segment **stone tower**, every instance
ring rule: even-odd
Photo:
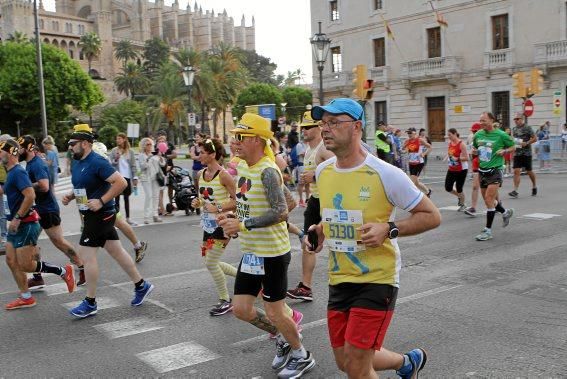
[[[27,0],[0,0],[0,11],[2,24],[0,28],[0,37],[3,39],[7,39],[8,37],[16,32],[21,32],[26,34],[29,38],[33,37],[34,28],[33,3]]]

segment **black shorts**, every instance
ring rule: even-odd
[[[209,240],[210,239],[223,240],[227,238],[224,233],[223,229],[221,227],[217,227],[214,231],[215,232],[211,233],[203,232],[203,242],[205,242]]]
[[[374,310],[394,310],[398,292],[398,288],[387,284],[363,283],[340,283],[336,285],[329,285],[329,289],[328,310],[347,311],[351,308],[364,308]]]
[[[319,198],[312,197],[311,195],[309,199],[308,199],[306,208],[304,212],[304,232],[307,233],[308,229],[311,225],[318,224],[321,222],[320,202]]]
[[[117,232],[114,226],[116,218],[116,213],[88,212],[89,213],[83,214],[83,219],[84,225],[80,240],[80,246],[99,247],[104,247],[107,240],[119,240]]]
[[[235,280],[234,295],[250,295],[256,297],[262,288],[263,290],[263,300],[267,302],[275,302],[285,299],[288,285],[287,276],[288,267],[291,260],[291,253],[289,252],[283,255],[275,257],[264,257],[264,275],[255,275],[241,272],[242,258],[239,266]]]
[[[410,175],[417,176],[418,178],[420,174],[423,169],[424,165],[424,163],[421,163],[417,164],[409,164],[409,169]]]
[[[525,168],[526,171],[532,171],[532,156],[530,155],[516,155],[518,156],[514,156],[513,163],[513,167],[514,169],[518,169]]]
[[[456,193],[462,193],[464,184],[466,180],[468,169],[459,171],[447,171],[445,182],[445,189],[447,192],[451,192],[456,183]]]
[[[501,188],[503,180],[502,170],[495,168],[493,169],[480,169],[479,172],[480,188],[487,188],[489,185],[498,184]]]
[[[59,226],[61,224],[61,220],[60,216],[58,212],[50,212],[46,213],[41,213],[39,214],[40,220],[39,218],[39,223],[42,229],[46,230],[56,226]]]

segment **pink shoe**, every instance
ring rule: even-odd
[[[303,314],[300,312],[295,310],[291,310],[293,311],[292,318],[295,323],[297,326],[298,333],[299,331],[300,333],[303,329],[303,328],[300,324],[303,318]],[[269,339],[274,339],[276,338],[276,334],[269,333]]]
[[[306,205],[305,201],[299,201],[299,207],[306,207]]]

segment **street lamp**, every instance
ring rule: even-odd
[[[146,112],[145,115],[146,115],[147,129],[146,135],[147,137],[150,136],[150,112]]]
[[[21,136],[20,131],[20,122],[22,121],[16,121],[17,129],[17,135],[18,137]]]
[[[322,106],[324,101],[323,86],[323,71],[324,67],[327,57],[331,41],[326,34],[322,33],[321,28],[321,23],[319,20],[318,25],[318,33],[315,33],[313,37],[309,39],[312,47],[313,54],[318,67],[319,75],[319,102]]]
[[[42,126],[43,136],[46,139],[48,135],[45,95],[44,81],[43,76],[42,54],[40,34],[39,29],[39,20],[37,0],[34,0],[34,16],[36,47],[36,62],[37,68],[38,84],[40,99],[40,109]]]
[[[194,68],[191,66],[186,66],[183,70],[183,77],[185,85],[188,90],[188,119],[189,139],[194,139],[194,124],[193,120],[191,120],[189,115],[192,113],[191,95],[195,72]]]
[[[213,128],[213,137],[215,137],[217,133],[217,120],[215,112],[216,112],[216,108],[215,107],[211,107],[210,110],[212,114]],[[224,136],[223,139],[224,141]]]

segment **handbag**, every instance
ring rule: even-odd
[[[161,187],[165,186],[165,177],[162,171],[160,170],[156,175],[156,180],[159,186]]]

